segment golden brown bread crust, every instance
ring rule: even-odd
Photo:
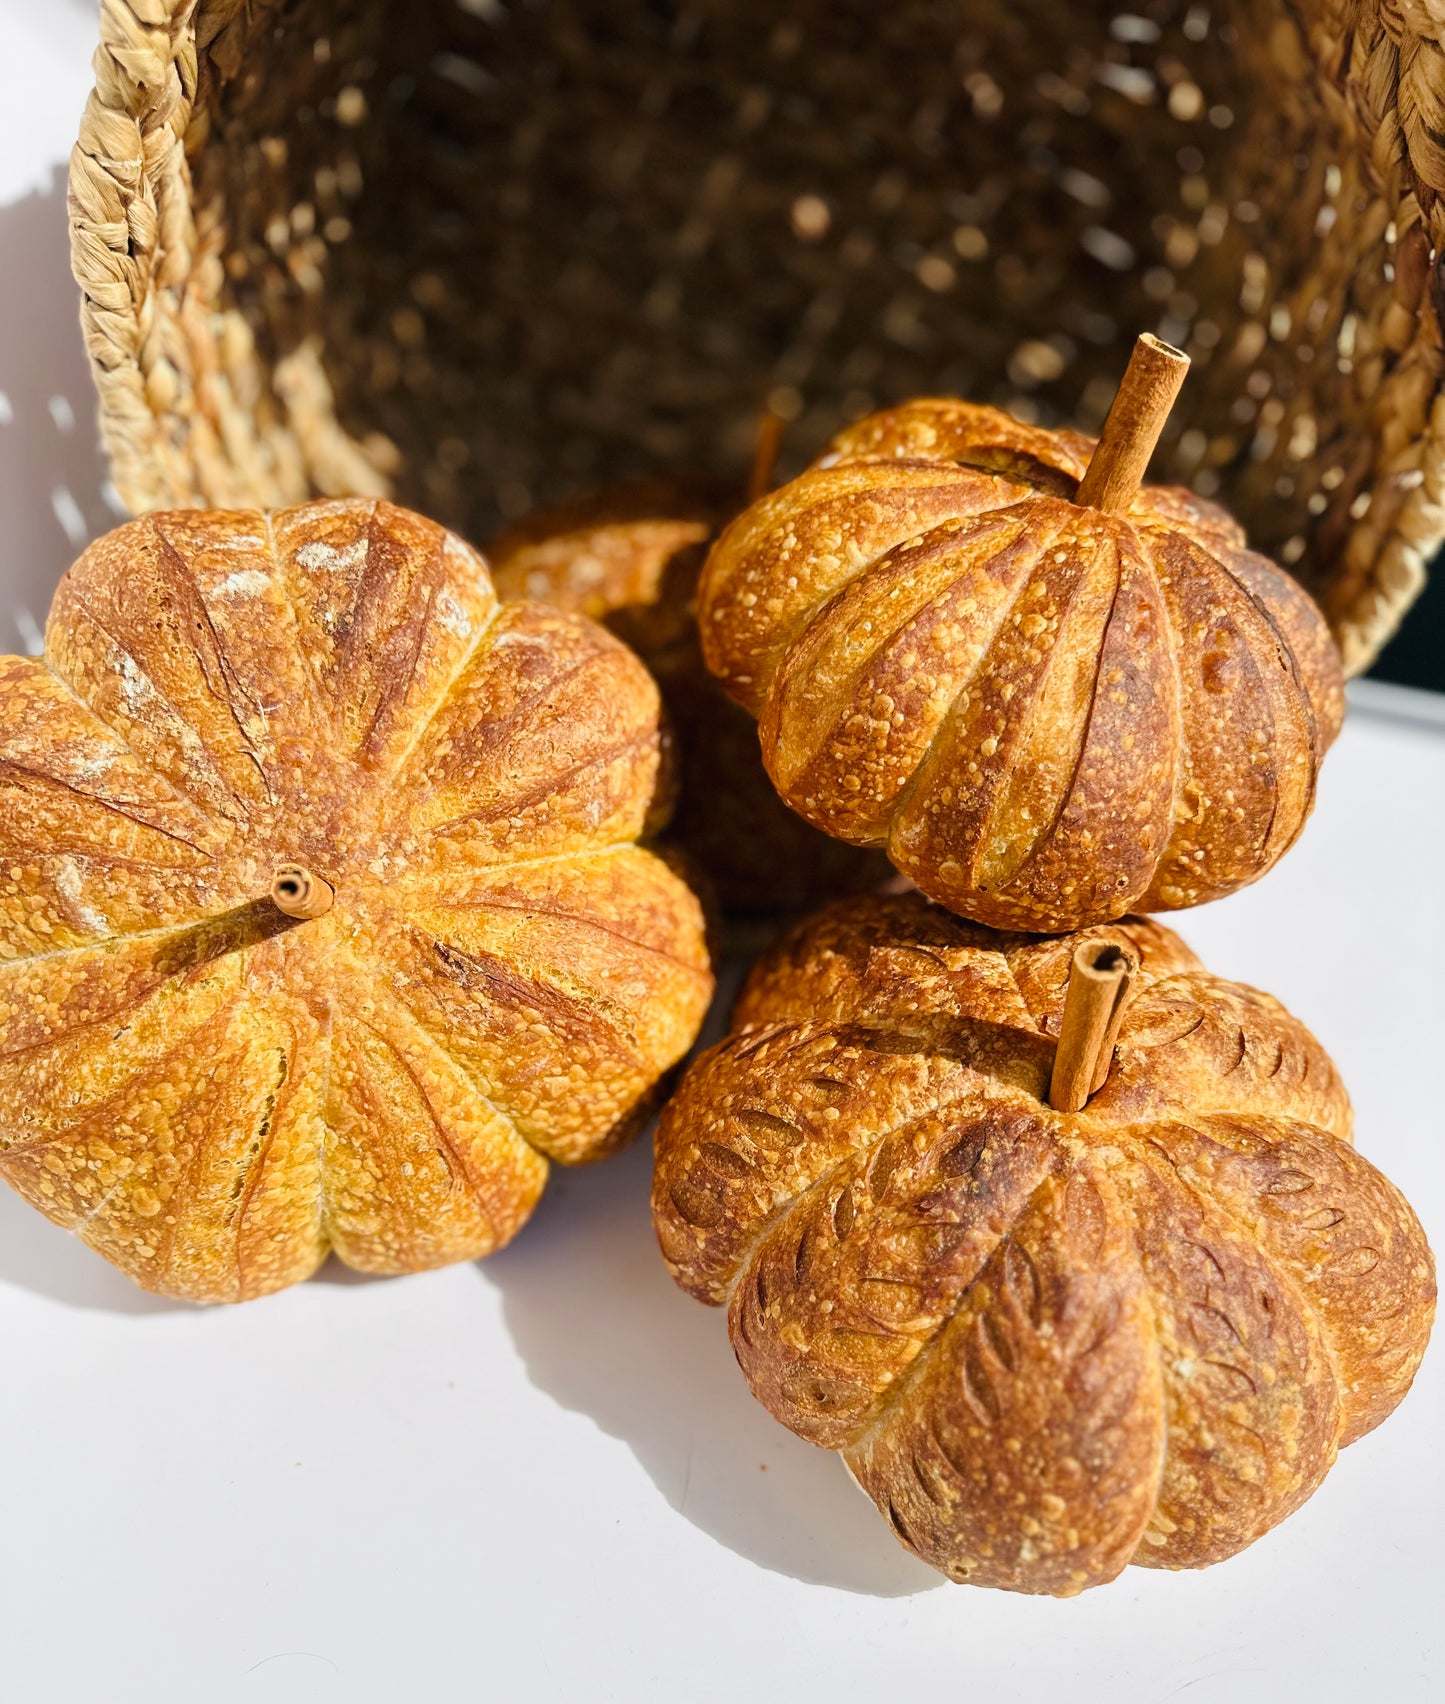
[[[1069,959],[1079,940],[994,934],[913,896],[840,901],[758,963],[735,1008],[733,1034],[695,1061],[664,1113],[658,1133],[653,1210],[662,1251],[677,1281],[700,1299],[728,1306],[732,1343],[755,1395],[798,1435],[839,1452],[905,1544],[956,1580],[1065,1596],[1113,1578],[1126,1563],[1199,1567],[1243,1549],[1309,1497],[1342,1446],[1380,1423],[1406,1392],[1427,1342],[1435,1296],[1432,1256],[1408,1203],[1350,1146],[1350,1104],[1323,1048],[1270,997],[1210,975],[1170,931],[1136,918],[1087,932],[1129,946],[1141,964],[1108,1082],[1079,1115],[1045,1105]]]
[[[657,690],[635,657],[592,622],[533,606],[500,607],[480,556],[435,525],[386,504],[336,501],[280,513],[152,514],[97,542],[63,580],[51,614],[45,661],[0,659],[0,1171],[23,1195],[149,1287],[200,1300],[244,1299],[307,1277],[331,1249],[362,1270],[391,1273],[477,1257],[506,1242],[531,1212],[552,1158],[570,1163],[599,1155],[637,1125],[663,1072],[687,1051],[712,988],[696,900],[660,861],[634,844],[653,795],[658,765]],[[328,915],[296,924],[266,899],[277,862],[308,864],[337,890]]]
[[[695,644],[694,597],[697,575],[708,546],[737,507],[737,490],[717,480],[658,478],[587,493],[567,503],[535,510],[490,540],[485,552],[498,595],[504,601],[539,601],[604,622],[644,657],[680,644]]]
[[[878,886],[893,875],[881,854],[851,847],[814,829],[781,801],[762,767],[755,721],[728,698],[701,662],[695,618],[696,583],[707,546],[737,505],[736,491],[717,482],[652,480],[592,495],[534,514],[493,540],[486,551],[501,599],[534,598],[602,620],[643,658],[657,679],[682,753],[669,836],[701,865],[724,910],[735,915],[763,915],[799,909],[841,894]]]
[[[1313,804],[1316,772],[1344,713],[1341,666],[1322,616],[1296,582],[1248,549],[1225,512],[1183,491],[1144,488],[1127,516],[1076,506],[1071,500],[1093,445],[1079,434],[1032,429],[991,408],[923,400],[872,417],[840,436],[811,470],[740,515],[712,549],[698,589],[705,660],[733,696],[759,718],[764,762],[783,798],[812,823],[856,845],[884,845],[898,870],[949,908],[996,927],[1057,931],[1113,919],[1136,907],[1158,911],[1197,904],[1257,879],[1293,844]]]

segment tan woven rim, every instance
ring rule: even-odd
[[[283,0],[103,0],[95,82],[71,162],[70,209],[73,271],[82,289],[84,337],[99,391],[101,428],[118,490],[134,512],[161,506],[287,505],[312,495],[400,493],[452,521],[445,501],[428,502],[396,445],[380,432],[342,426],[323,324],[271,342],[239,303],[228,272],[230,234],[223,176],[211,174],[197,196],[208,149],[218,149],[217,104],[264,52]],[[1295,277],[1270,280],[1287,329],[1321,297],[1334,367],[1325,394],[1333,419],[1302,410],[1255,432],[1253,452],[1217,484],[1265,548],[1280,549],[1265,520],[1273,454],[1313,473],[1310,519],[1282,552],[1325,604],[1352,674],[1368,666],[1422,587],[1427,559],[1445,536],[1445,415],[1439,311],[1445,291],[1437,264],[1445,225],[1445,0],[1257,0],[1239,29],[1259,30],[1282,92],[1305,91],[1319,147],[1329,143],[1336,204],[1350,208],[1348,238],[1322,216]],[[1228,328],[1239,362],[1281,335],[1268,303],[1253,302]],[[360,8],[336,3],[337,34]],[[289,263],[305,267],[311,248],[299,241]],[[466,0],[462,9],[478,15],[496,0]]]

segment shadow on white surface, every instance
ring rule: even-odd
[[[391,1282],[387,1275],[362,1272],[347,1265],[332,1253],[309,1281],[316,1283],[348,1287]]]
[[[69,272],[64,170],[60,170],[46,193],[29,195],[0,210],[0,488],[4,556],[0,560],[0,653],[36,654],[54,586],[90,538],[119,524],[121,517],[106,499],[106,473],[97,440],[95,399],[79,327],[79,296]]]
[[[146,1292],[83,1243],[78,1237],[56,1226],[5,1185],[0,1182],[0,1284],[13,1285],[73,1307],[127,1314],[149,1314],[186,1309],[189,1304]]]
[[[903,1596],[943,1584],[938,1576],[904,1552],[832,1454],[812,1447],[783,1429],[752,1399],[730,1349],[723,1312],[701,1306],[673,1285],[656,1247],[649,1214],[650,1142],[645,1139],[614,1161],[573,1173],[557,1169],[532,1224],[505,1250],[480,1265],[481,1275],[501,1292],[505,1321],[532,1383],[568,1409],[587,1414],[608,1434],[626,1443],[669,1504],[729,1549],[764,1568],[807,1582],[880,1597]]]

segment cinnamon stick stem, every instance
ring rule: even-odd
[[[331,909],[335,899],[335,891],[331,885],[306,867],[294,863],[276,868],[270,896],[273,903],[283,914],[299,920],[311,920],[323,915]]]
[[[1073,955],[1049,1092],[1049,1104],[1060,1112],[1080,1111],[1106,1080],[1136,964],[1124,950],[1112,942],[1096,940],[1081,944]]]
[[[1110,409],[1094,453],[1075,497],[1078,504],[1118,513],[1126,512],[1137,494],[1162,431],[1190,366],[1189,356],[1150,334],[1138,338],[1125,374]]]
[[[767,408],[759,421],[753,461],[746,489],[746,500],[748,504],[754,503],[774,489],[782,441],[787,422],[775,409]]]

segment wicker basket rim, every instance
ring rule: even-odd
[[[319,349],[304,343],[264,374],[243,317],[215,311],[224,289],[221,232],[193,206],[189,160],[209,132],[204,79],[234,73],[247,27],[276,0],[103,0],[93,88],[72,158],[69,206],[73,271],[81,289],[85,344],[99,394],[102,433],[117,488],[132,510],[240,499],[269,507],[313,494],[387,495],[392,486],[385,460],[342,428]],[[1426,562],[1445,537],[1445,370],[1438,313],[1441,251],[1445,246],[1445,54],[1445,6],[1438,0],[1298,0],[1309,48],[1333,107],[1359,139],[1393,258],[1394,296],[1377,329],[1386,360],[1374,402],[1367,492],[1388,495],[1383,522],[1365,513],[1338,544],[1321,577],[1324,603],[1351,674],[1369,666],[1424,585]]]

